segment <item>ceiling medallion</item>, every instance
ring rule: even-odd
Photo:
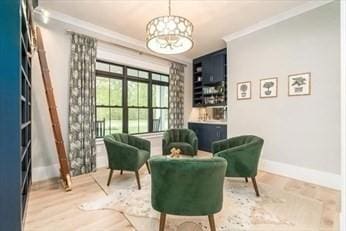
[[[147,24],[146,31],[146,44],[149,49],[154,52],[162,54],[177,54],[185,52],[191,49],[193,45],[192,35],[193,27],[192,23],[184,17],[171,15],[171,0],[169,0],[169,15],[157,17],[153,19]]]

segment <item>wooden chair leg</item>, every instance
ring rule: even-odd
[[[148,173],[151,174],[151,173],[148,161],[146,161],[146,166],[148,170]]]
[[[255,177],[251,177],[252,181],[256,194],[257,198],[258,197],[260,196],[258,188]]]
[[[160,216],[160,218],[159,231],[164,231],[166,218],[166,214],[165,213],[161,213]]]
[[[111,185],[110,184],[113,173],[113,171],[114,170],[110,169],[109,175],[107,183],[107,186]]]
[[[123,173],[123,170],[120,170],[120,175],[124,174]]]
[[[216,228],[215,224],[214,215],[212,214],[213,215],[208,215],[208,218],[210,226],[211,231],[216,231]]]
[[[139,170],[135,171],[137,183],[138,184],[138,188],[140,191],[141,188],[139,175],[138,171]]]
[[[246,176],[245,179],[246,183],[248,183],[248,178]]]

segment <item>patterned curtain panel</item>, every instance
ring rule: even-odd
[[[172,63],[170,68],[169,89],[169,127],[172,128],[182,128],[184,123],[184,67],[182,64]]]
[[[70,69],[70,86],[69,109],[69,156],[71,172],[73,176],[95,171],[96,167],[95,138],[95,87],[96,77],[95,73],[97,41],[93,38],[78,34],[72,34],[71,58]]]

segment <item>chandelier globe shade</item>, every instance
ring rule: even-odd
[[[170,0],[169,2],[169,15],[157,17],[153,19],[147,24],[146,29],[146,44],[148,49],[154,52],[161,54],[177,54],[185,52],[191,49],[193,46],[192,34],[193,30],[193,24],[187,19],[181,16],[171,15],[170,10]]]

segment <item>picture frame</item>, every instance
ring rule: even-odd
[[[260,82],[260,98],[272,98],[277,97],[278,93],[278,78],[276,77],[272,77],[274,78],[269,78],[261,79]]]
[[[311,95],[311,73],[309,72],[305,72],[307,73],[301,73],[288,75],[288,96],[302,96]]]
[[[251,81],[247,81],[245,82],[238,82],[237,85],[237,100],[247,100],[251,99]]]

